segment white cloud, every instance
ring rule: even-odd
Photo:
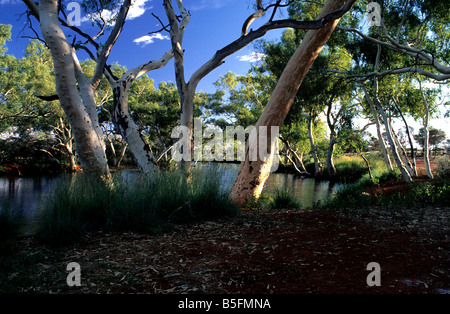
[[[132,5],[128,13],[127,19],[134,19],[143,15],[146,11],[147,10],[152,8],[152,6],[146,6],[146,3],[152,0],[134,0],[132,3]]]
[[[156,34],[146,35],[142,36],[133,40],[136,44],[142,44],[143,47],[149,44],[150,44],[154,43],[155,39],[163,40],[167,40],[171,39],[166,35],[162,35],[161,33],[154,33]]]
[[[148,10],[154,7],[145,5],[152,0],[133,0],[127,16],[127,20],[132,20],[141,16]],[[101,16],[107,21],[111,21],[110,25],[114,24],[113,18],[117,15],[120,9],[120,6],[118,6],[113,10],[106,10],[106,9],[101,12]],[[82,22],[99,19],[99,13],[94,13],[82,18],[81,20]],[[0,0],[1,2],[5,0]]]
[[[246,55],[238,56],[239,61],[248,62],[254,62],[261,61],[266,55],[262,53],[254,52],[252,52]]]

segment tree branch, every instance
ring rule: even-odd
[[[118,14],[116,22],[113,29],[110,34],[101,52],[99,53],[96,70],[92,79],[91,80],[91,84],[95,90],[98,85],[104,72],[104,68],[106,64],[107,59],[113,46],[118,38],[123,28],[129,9],[131,5],[131,0],[124,0],[124,2],[122,5]]]
[[[217,51],[215,55],[195,72],[191,77],[189,84],[195,86],[197,85],[199,81],[213,70],[222,64],[224,59],[248,45],[255,40],[264,36],[267,32],[271,30],[284,28],[305,29],[320,29],[330,22],[339,18],[349,11],[353,4],[357,0],[347,0],[345,4],[339,9],[329,14],[318,20],[310,21],[299,21],[292,19],[288,19],[269,21],[256,30],[248,32],[246,35],[242,36],[228,45]]]

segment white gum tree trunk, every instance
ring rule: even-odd
[[[283,123],[291,107],[298,90],[305,76],[334,30],[339,20],[335,19],[326,24],[323,28],[308,31],[303,40],[289,61],[280,78],[272,94],[270,99],[256,125],[256,130],[260,126],[281,126]],[[264,161],[260,158],[256,161],[249,161],[249,146],[247,142],[246,151],[246,158],[241,163],[239,174],[231,190],[230,195],[235,202],[241,206],[245,205],[251,198],[259,198],[265,183],[269,176],[274,154],[274,145],[268,143],[270,148],[271,156]],[[340,8],[345,4],[345,1],[339,0],[328,0],[320,13],[318,19],[331,12]]]
[[[40,27],[44,38],[51,52],[54,63],[56,88],[59,98],[60,103],[70,123],[78,156],[84,172],[92,178],[101,178],[105,179],[110,176],[105,151],[105,147],[102,134],[98,122],[97,115],[92,113],[96,110],[92,90],[86,88],[81,80],[80,89],[80,94],[77,86],[78,65],[75,59],[74,61],[72,48],[69,44],[60,26],[58,19],[58,0],[41,0],[39,5]]]
[[[322,165],[318,156],[313,133],[313,123],[311,115],[306,115],[308,120],[308,135],[310,143],[311,150],[310,151],[314,161],[315,169],[315,175],[319,175],[322,171]]]
[[[383,155],[386,166],[389,171],[392,171],[393,169],[391,160],[382,134],[381,125],[379,118],[378,113],[372,100],[364,84],[361,84],[366,99],[370,107],[373,116],[377,131],[377,135],[380,145],[381,150]]]
[[[424,151],[424,160],[427,176],[432,179],[434,178],[431,168],[429,154],[429,132],[428,125],[430,113],[428,102],[423,91],[421,81],[419,78],[419,84],[421,92],[422,99],[424,103],[425,111],[423,122],[424,130],[425,132],[423,149]]]
[[[412,179],[410,174],[403,163],[403,162],[398,151],[398,146],[396,143],[390,127],[388,118],[384,110],[381,105],[380,101],[375,97],[375,102],[377,106],[378,110],[382,116],[386,131],[386,133],[393,156],[395,162],[402,175],[403,179],[407,182],[412,182]]]
[[[327,156],[327,166],[328,172],[330,176],[335,176],[336,174],[336,169],[334,163],[333,156],[335,148],[336,140],[335,135],[332,133],[330,136],[330,142],[328,147]]]
[[[159,60],[151,61],[127,71],[121,78],[114,78],[112,74],[105,71],[105,74],[113,90],[113,104],[114,106],[112,114],[113,122],[120,134],[127,144],[135,159],[139,168],[140,172],[146,175],[153,173],[155,169],[156,160],[152,153],[151,148],[133,120],[129,112],[128,100],[129,92],[131,85],[137,78],[150,71],[161,68],[167,64],[169,60],[173,57],[172,49],[163,55]]]

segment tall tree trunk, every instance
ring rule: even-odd
[[[104,73],[108,80],[113,91],[113,106],[112,119],[114,124],[121,135],[128,145],[135,159],[141,173],[147,175],[153,173],[156,162],[151,150],[150,146],[145,139],[134,122],[129,112],[128,101],[129,91],[132,83],[138,78],[147,72],[161,68],[165,66],[173,56],[172,50],[168,50],[160,59],[151,61],[131,69],[124,74],[119,78],[115,77],[112,73],[105,71]]]
[[[404,180],[407,182],[412,182],[412,178],[411,178],[410,174],[404,165],[402,161],[398,151],[398,147],[395,141],[390,127],[388,118],[377,97],[376,96],[374,100],[377,106],[378,110],[381,114],[385,126],[386,132],[387,137],[390,145],[394,160],[402,175]],[[377,88],[376,90],[375,88],[375,94],[376,92]],[[376,77],[375,80],[373,81],[376,81]]]
[[[308,31],[303,40],[289,61],[282,74],[272,94],[270,99],[256,125],[257,133],[259,126],[281,126],[283,123],[291,107],[298,90],[305,76],[334,30],[339,20],[339,18],[328,23],[321,29]],[[241,162],[240,171],[230,193],[233,200],[239,205],[243,205],[253,198],[259,198],[265,183],[269,176],[274,155],[274,151],[275,143],[268,143],[271,154],[270,158],[263,160],[259,158],[255,161],[249,161],[249,146],[247,142],[245,160]],[[319,19],[329,13],[340,8],[346,2],[341,0],[328,0],[319,15]]]
[[[392,127],[392,123],[390,123],[390,128],[391,132],[393,135],[395,142],[399,149],[399,153],[402,160],[405,166],[411,177],[413,177],[415,176],[412,164],[407,155],[406,149],[404,147],[400,141],[397,135],[394,131]]]
[[[386,132],[387,137],[390,145],[394,160],[401,173],[403,177],[406,182],[411,182],[412,180],[410,174],[404,165],[398,152],[398,147],[395,141],[393,133],[391,129],[389,120],[384,110],[378,97],[378,81],[377,77],[373,77],[373,84],[374,87],[373,92],[373,100],[376,106],[382,117],[384,124]],[[374,69],[378,72],[380,60],[381,54],[381,46],[377,44],[377,52]]]
[[[311,115],[309,115],[308,120],[308,135],[310,143],[311,150],[311,154],[313,158],[315,167],[315,174],[316,176],[322,173],[322,165],[318,156],[313,133],[313,123]]]
[[[328,147],[327,158],[327,164],[328,174],[333,177],[334,176],[336,176],[336,170],[333,159],[334,150],[335,150],[336,139],[333,131],[330,136],[330,142]]]
[[[379,118],[378,113],[365,85],[361,83],[365,97],[370,107],[374,120],[376,126],[378,139],[380,144],[380,146],[384,159],[386,166],[389,171],[392,171],[393,169],[391,161],[386,145],[385,141],[382,134],[381,125]]]
[[[110,175],[106,157],[104,142],[100,132],[95,128],[99,122],[93,119],[92,113],[96,109],[91,107],[95,102],[88,92],[82,90],[81,94],[84,99],[81,98],[77,87],[76,70],[77,65],[73,57],[73,52],[60,26],[58,18],[58,0],[41,0],[39,7],[40,25],[43,36],[51,52],[54,63],[56,89],[59,97],[60,103],[68,119],[72,129],[76,148],[83,170],[92,180],[107,179]]]
[[[364,153],[364,152],[361,151],[360,154],[361,158],[362,157],[366,164],[367,165],[370,179],[373,181],[373,176],[370,164]]]
[[[429,106],[422,88],[421,80],[419,78],[419,84],[421,92],[423,102],[424,102],[425,109],[425,113],[423,121],[424,130],[425,132],[423,149],[424,151],[424,161],[426,169],[427,176],[432,179],[434,178],[431,168],[429,154],[429,131],[428,127],[429,117]]]
[[[411,165],[413,173],[413,176],[416,177],[418,176],[416,164],[416,159],[415,150],[412,139],[408,124],[403,114],[400,110],[400,108],[401,107],[397,106],[399,113],[405,125],[405,128],[408,139],[409,144],[411,152]]]

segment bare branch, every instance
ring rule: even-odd
[[[95,90],[98,85],[104,72],[104,68],[106,64],[107,59],[113,46],[118,38],[123,28],[129,9],[131,5],[131,0],[124,0],[124,1],[117,16],[117,19],[113,29],[110,34],[102,50],[99,54],[95,74],[91,80],[91,84]]]
[[[353,4],[357,0],[347,0],[345,4],[339,9],[329,14],[318,20],[310,21],[300,21],[292,19],[277,20],[268,22],[256,30],[248,32],[245,36],[242,36],[233,42],[221,49],[217,51],[215,55],[194,73],[191,77],[189,84],[196,86],[200,80],[216,68],[222,64],[224,59],[248,45],[255,40],[264,36],[267,32],[271,30],[284,28],[305,29],[320,29],[330,22],[342,17],[347,11],[349,11]]]
[[[40,21],[39,12],[39,10],[36,4],[33,0],[22,0],[28,8],[29,9],[31,14],[39,21]]]

